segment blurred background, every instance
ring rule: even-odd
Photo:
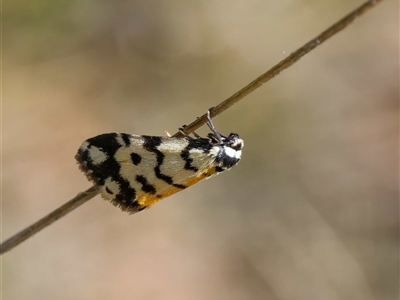
[[[129,216],[97,197],[3,256],[3,299],[264,299],[314,299],[343,300],[396,299],[398,291],[398,194],[399,6],[398,1],[387,0],[293,66],[214,120],[218,130],[224,134],[237,131],[245,141],[242,162],[231,171],[168,198],[149,210]],[[3,3],[3,115],[2,234],[5,239],[60,206],[90,185],[75,163],[74,155],[83,140],[102,133],[119,132],[165,136],[165,130],[173,133],[228,97],[362,3],[358,0],[327,1],[299,0],[273,1],[250,0],[246,1],[89,1],[16,1]],[[206,134],[208,129],[202,128],[197,133]]]

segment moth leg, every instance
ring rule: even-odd
[[[195,132],[192,132],[193,135],[197,138],[203,138]]]
[[[183,125],[183,126],[179,128],[179,132],[181,132],[184,136],[189,138],[192,139],[194,139],[189,135],[191,134],[186,134],[188,133],[184,132],[184,128],[188,126],[187,125]],[[193,134],[194,137],[197,138],[203,138],[195,132],[190,133]]]
[[[183,125],[183,127],[178,128],[178,131],[186,137],[190,138],[191,139],[193,138],[185,132],[184,129],[184,127],[187,125]]]
[[[211,109],[213,109],[213,107],[208,110],[206,116],[207,114],[207,125],[214,134],[220,143],[221,141],[222,143],[222,138],[220,134],[216,129],[212,121],[210,114]]]

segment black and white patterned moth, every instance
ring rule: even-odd
[[[237,134],[233,133],[226,137],[217,132],[214,127],[208,111],[208,125],[212,132],[204,139],[194,133],[195,138],[186,135],[182,138],[139,135],[120,133],[113,133],[103,134],[86,140],[79,148],[76,158],[80,168],[89,180],[100,186],[101,196],[128,213],[135,213],[151,206],[163,199],[205,179],[209,178],[233,167],[240,161],[244,142]]]

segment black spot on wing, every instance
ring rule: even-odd
[[[159,150],[157,148],[162,142],[161,137],[149,136],[143,136],[144,140],[144,142],[143,147],[148,151],[156,154],[157,160],[157,164],[154,168],[154,170],[156,177],[173,186],[177,188],[184,189],[186,188],[186,186],[181,184],[175,184],[173,181],[172,177],[166,175],[161,173],[160,167],[162,166],[164,161],[165,155]]]
[[[141,175],[137,175],[136,177],[136,181],[142,185],[142,191],[143,191],[150,194],[156,194],[156,190],[154,186],[148,182],[147,178]]]
[[[129,147],[131,144],[130,135],[125,133],[122,133],[120,134],[123,141],[126,147]]]
[[[153,150],[157,148],[162,142],[161,137],[153,136],[149,136],[143,135],[144,142],[143,147],[147,150],[151,152],[155,152]]]
[[[133,153],[130,154],[132,163],[135,165],[139,165],[140,161],[141,163],[142,157],[138,154],[133,152]]]

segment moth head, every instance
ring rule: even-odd
[[[238,151],[242,149],[244,146],[244,141],[240,138],[238,134],[234,133],[232,133],[227,137],[223,137],[223,144],[230,147],[231,148]]]
[[[208,136],[212,143],[216,145],[221,145],[226,146],[233,149],[237,151],[241,150],[244,146],[244,141],[240,138],[238,134],[234,133],[231,133],[228,137],[224,136],[223,136],[218,133],[218,137],[217,135],[213,133],[209,133]]]

